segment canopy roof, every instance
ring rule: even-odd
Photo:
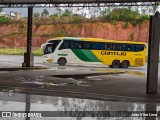
[[[58,4],[62,4],[63,2],[63,4],[68,3],[114,3],[129,2],[156,2],[160,1],[160,0],[0,0],[0,4],[42,4],[51,3],[55,4],[54,3]]]
[[[142,5],[146,5],[147,2],[147,5],[160,4],[160,0],[0,0],[0,5],[3,5],[9,7],[15,7],[32,6],[39,6],[43,7],[40,5],[44,4],[51,6],[57,6],[61,5],[59,6],[66,4],[69,6],[67,7],[71,7],[74,5],[72,4],[79,6],[78,4],[80,4],[80,6],[85,6],[87,4],[98,4],[96,5],[105,4],[112,4],[112,5],[116,3],[120,3],[120,5],[137,5],[135,4],[140,5],[136,3],[140,3]]]

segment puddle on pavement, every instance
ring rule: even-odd
[[[26,82],[20,82],[23,84],[31,84],[40,85],[42,89],[43,88],[46,87],[59,86],[66,86],[68,84],[66,83],[55,84],[53,83],[47,83],[35,81],[32,82],[28,81]]]
[[[52,83],[54,82],[50,83],[36,81],[30,82],[31,81],[23,82],[20,83],[24,84],[31,84],[40,85],[41,87],[39,88],[45,88],[57,86],[67,86],[71,85],[84,86],[91,86],[85,83],[87,82],[79,81],[73,80],[71,81],[64,82],[58,83]]]
[[[140,111],[142,113],[146,111],[150,111],[152,107],[152,111],[159,111],[160,109],[160,104],[158,103],[153,103],[133,102],[129,102],[120,100],[118,101],[97,100],[91,99],[76,98],[66,97],[47,96],[45,95],[34,95],[26,94],[14,93],[0,92],[0,111],[11,111],[9,110],[16,111],[38,111],[43,114],[41,115],[49,115],[47,116],[41,116],[46,118],[44,119],[47,120],[49,119],[46,117],[50,117],[52,119],[56,119],[56,117],[62,117],[59,119],[63,119],[63,117],[73,117],[78,119],[80,116],[80,120],[84,120],[83,119],[86,118],[85,120],[100,119],[103,117],[106,117],[102,119],[113,120],[121,119],[126,120],[138,120],[145,119],[145,117],[130,117],[122,118],[122,115],[127,115],[129,111],[138,113],[136,112]],[[113,117],[108,117],[108,115],[113,115]],[[125,111],[125,114],[121,114],[123,110],[124,113]],[[41,120],[41,118],[37,118],[37,120]],[[49,114],[45,114],[45,112],[47,113]],[[110,114],[105,114],[108,113]],[[116,113],[118,114],[113,114]]]
[[[76,85],[79,86],[91,86],[89,85],[85,82],[80,80],[80,79],[77,80],[73,78],[66,78],[65,81],[60,81],[60,83],[55,83],[52,81],[48,82],[44,80],[44,76],[42,75],[40,76],[35,76],[35,78],[33,78],[29,79],[25,77],[14,77],[14,80],[23,84],[26,84],[39,85],[41,86],[41,88],[47,87],[60,86]]]
[[[25,84],[29,84],[40,85],[41,87],[42,88],[46,87],[63,86],[68,86],[72,85],[81,86],[90,86],[90,82],[102,81],[104,80],[103,78],[99,78],[99,76],[104,75],[110,75],[115,74],[114,72],[98,72],[96,73],[81,74],[77,74],[63,75],[52,75],[42,76],[44,75],[39,76],[35,76],[35,78],[32,78],[33,80],[25,78],[26,77],[14,77],[14,79],[20,81],[20,83]],[[60,79],[59,82],[60,83],[54,83],[54,81],[50,81],[50,82],[45,81],[44,77],[51,77],[64,78],[66,78],[61,81]],[[120,74],[125,72],[121,72],[117,73],[116,71],[116,75],[117,74]]]
[[[96,77],[87,77],[87,80],[92,81],[103,81],[105,80],[101,78],[94,76]]]
[[[14,93],[21,92],[22,88],[8,88],[10,89],[6,88],[4,89],[2,89],[1,92]]]
[[[25,77],[14,77],[15,80],[20,81],[27,81],[30,80]]]
[[[22,82],[20,83],[28,84],[32,84],[43,85],[45,83],[41,82],[37,82],[37,81],[32,82],[26,81],[28,82]]]
[[[56,86],[67,86],[67,83],[53,84],[55,83],[45,83],[40,87],[43,88],[44,88]]]
[[[79,79],[83,79],[91,76],[95,76],[106,75],[118,74],[122,74],[126,72],[96,72],[98,73],[94,73],[82,74],[76,74],[62,75],[48,75],[45,77],[53,77],[64,78],[68,78]]]
[[[69,86],[73,85],[80,86],[90,86],[91,81],[92,82],[97,82],[106,80],[103,78],[105,77],[101,77],[99,76],[110,75],[115,75],[113,76],[121,75],[125,75],[124,73],[128,74],[139,75],[143,76],[144,74],[143,72],[135,71],[120,72],[119,70],[108,70],[110,71],[103,70],[99,70],[95,73],[81,74],[77,74],[61,75],[51,75],[43,76],[45,75],[37,76],[33,77],[35,78],[28,79],[25,77],[14,77],[14,79],[20,81],[20,83],[25,84],[31,84],[38,85],[42,88],[52,87],[57,86]],[[64,79],[60,79],[58,83],[50,80],[49,81],[45,80],[44,76],[45,77],[49,77],[66,78]]]

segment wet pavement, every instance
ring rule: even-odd
[[[10,68],[21,67],[21,65],[23,61],[23,56],[9,55],[0,55],[1,60],[0,63],[0,77],[1,75],[0,82],[1,86],[12,87],[33,88],[42,89],[57,90],[61,92],[62,91],[79,92],[91,93],[112,95],[124,96],[135,97],[146,97],[145,91],[146,83],[146,65],[142,67],[131,67],[127,69],[112,69],[107,66],[103,65],[84,65],[86,66],[72,65],[60,66],[53,64],[47,64],[42,62],[42,58],[40,57],[35,57],[35,66],[41,66],[45,68],[51,68],[49,69],[36,69],[32,70],[14,69],[7,70],[10,66]],[[0,90],[4,92],[4,87]],[[156,97],[157,99],[157,95],[153,95],[155,99]],[[126,93],[127,88],[130,92]],[[137,88],[139,89],[138,93],[140,94],[137,94]]]
[[[41,57],[35,57],[35,65],[38,66],[48,67],[51,69],[37,69],[27,70],[19,69],[13,70],[1,69],[0,74],[0,110],[11,110],[10,107],[14,110],[20,110],[24,111],[26,103],[25,102],[26,96],[29,96],[31,103],[30,111],[41,110],[62,111],[68,110],[72,111],[77,110],[88,111],[92,110],[103,111],[109,110],[118,111],[145,111],[151,108],[154,108],[153,112],[160,109],[159,105],[160,101],[160,79],[159,77],[158,92],[159,93],[150,95],[146,94],[146,72],[147,66],[139,67],[131,67],[127,69],[112,69],[106,66],[102,65],[97,66],[89,65],[82,66],[76,65],[70,65],[62,66],[46,64],[42,63]],[[0,68],[9,68],[21,67],[23,60],[23,56],[0,55]],[[130,118],[124,118],[128,120],[132,120],[134,117]],[[137,119],[145,119],[143,118],[136,118]],[[19,94],[21,93],[27,93],[25,94]],[[15,107],[19,105],[21,107]]]
[[[62,97],[51,96],[37,95],[28,94],[12,93],[0,92],[0,112],[4,111],[7,112],[7,111],[13,113],[10,115],[14,118],[1,118],[1,120],[26,120],[28,119],[22,116],[21,117],[21,118],[17,117],[15,113],[29,112],[34,113],[40,113],[40,116],[36,117],[30,117],[30,120],[63,120],[115,120],[152,120],[159,120],[159,118],[153,117],[140,116],[138,117],[134,116],[130,117],[133,113],[144,113],[148,111],[149,113],[153,113],[153,111],[160,111],[160,103],[156,103],[152,104],[145,102],[140,102],[108,101],[101,100],[83,99],[78,98]],[[113,116],[111,117],[106,117],[108,116]],[[123,116],[128,116],[126,117],[121,117]]]

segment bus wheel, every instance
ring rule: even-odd
[[[123,69],[124,68],[128,68],[130,64],[129,61],[125,60],[124,60],[121,65]]]
[[[109,68],[113,68],[113,66],[111,65],[109,65]]]
[[[59,58],[58,61],[59,66],[65,66],[66,62],[67,64],[66,58]]]
[[[112,67],[115,68],[119,68],[120,66],[120,62],[118,60],[114,60],[112,63]]]

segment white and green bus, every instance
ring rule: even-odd
[[[104,64],[114,68],[118,68],[121,67],[126,68],[130,66],[144,66],[146,62],[146,47],[145,43],[141,42],[120,41],[112,40],[108,40],[96,38],[84,38],[64,37],[58,37],[49,40],[45,43],[40,46],[43,50],[43,61],[46,62],[53,63],[57,63],[62,66],[68,63],[89,64]]]

